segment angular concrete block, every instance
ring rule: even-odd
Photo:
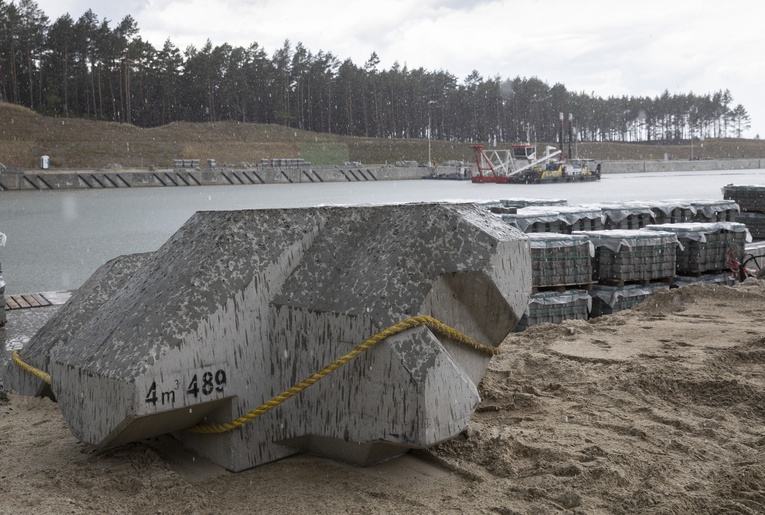
[[[148,259],[151,253],[122,256],[111,260],[100,267],[93,274],[55,314],[37,331],[23,349],[23,358],[24,362],[41,371],[49,373],[49,358],[52,350],[58,345],[67,345],[76,332],[93,317],[96,311],[116,293]],[[5,388],[27,396],[53,396],[50,386],[37,377],[22,370],[10,361],[3,371]]]
[[[217,434],[200,434],[183,431],[199,423],[218,424],[234,420],[321,369],[379,331],[415,315],[429,315],[467,335],[496,348],[522,316],[531,288],[530,247],[523,234],[473,205],[415,204],[395,206],[218,212],[198,212],[65,342],[55,346],[50,353],[52,388],[71,431],[81,440],[99,445],[112,445],[172,432],[190,448],[235,472],[306,450],[364,464],[443,441],[462,431],[479,401],[477,387],[490,357],[422,325],[388,338],[302,392],[233,431]]]

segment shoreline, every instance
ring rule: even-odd
[[[365,182],[424,179],[430,174],[427,166],[365,165],[353,163],[341,166],[300,164],[293,166],[238,166],[142,168],[131,167],[60,169],[10,169],[0,170],[0,191],[78,189],[105,189],[143,187],[186,187],[222,185],[227,186],[244,185],[336,182]],[[765,169],[765,158],[749,159],[669,160],[637,161],[625,160],[601,161],[603,175],[614,174],[745,170]],[[452,167],[438,167],[442,174],[448,174]]]

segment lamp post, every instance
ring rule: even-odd
[[[428,165],[429,169],[433,169],[431,157],[431,110],[430,106],[436,103],[436,101],[432,100],[428,102]]]

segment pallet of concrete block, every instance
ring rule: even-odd
[[[740,260],[744,253],[746,243],[752,241],[751,235],[744,224],[732,222],[696,223],[651,225],[645,227],[649,231],[672,232],[683,246],[677,250],[677,275],[693,275],[708,272],[728,270],[732,259]]]
[[[681,287],[693,284],[714,285],[721,285],[732,286],[737,283],[736,275],[732,272],[728,271],[729,272],[720,272],[710,273],[692,276],[686,276],[680,275],[676,276],[674,283],[676,286]]]
[[[476,202],[476,204],[487,209],[493,213],[498,214],[516,214],[518,209],[533,206],[567,206],[567,200],[563,199],[531,199],[502,199],[480,202]]]
[[[627,230],[640,229],[646,225],[654,223],[654,214],[651,205],[647,203],[628,201],[623,202],[615,202],[594,204],[589,207],[601,210],[603,222],[603,228],[607,230]]]
[[[740,210],[739,205],[735,202],[731,200],[692,200],[691,204],[695,210],[695,216],[693,221],[702,223],[713,222],[736,222],[736,216]]]
[[[603,216],[599,209],[586,206],[532,206],[519,209],[516,214],[501,215],[504,221],[513,225],[523,232],[528,233],[540,233],[538,232],[569,234],[575,230],[598,230],[603,228]]]
[[[677,236],[671,232],[636,230],[605,230],[573,233],[587,236],[595,247],[595,255],[592,266],[594,280],[601,283],[614,283],[618,285],[638,281],[644,282],[672,278],[675,274],[677,253],[679,245]]]
[[[522,331],[534,325],[545,323],[561,323],[567,320],[587,320],[591,305],[591,298],[587,290],[573,289],[560,292],[539,292],[530,296],[526,310],[519,323],[513,330],[517,332]]]
[[[739,207],[741,211],[752,212],[765,213],[765,185],[738,185],[730,184],[723,187],[722,191],[724,199],[734,201]]]
[[[696,208],[692,205],[691,201],[685,200],[653,200],[648,203],[653,211],[654,219],[653,224],[678,223],[685,223],[695,221]]]
[[[633,284],[621,286],[598,285],[594,285],[590,292],[592,299],[592,307],[590,313],[590,318],[595,318],[603,315],[612,314],[626,309],[630,309],[653,295],[660,290],[669,289],[669,285],[665,283],[651,283],[647,284]]]
[[[554,287],[562,287],[576,285],[590,285],[592,281],[592,258],[594,254],[594,247],[587,236],[552,233],[529,233],[532,268],[532,286],[536,289]]]
[[[765,213],[744,211],[735,214],[735,222],[745,224],[753,238],[758,239],[765,239]]]

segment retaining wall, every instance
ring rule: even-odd
[[[727,159],[723,160],[668,160],[646,161],[602,161],[601,166],[601,174],[620,173],[637,173],[683,171],[757,169],[765,169],[765,159]]]
[[[347,182],[366,182],[384,180],[404,180],[421,179],[428,174],[425,167],[403,167],[386,165],[366,167],[309,166],[305,167],[255,167],[247,169],[215,168],[199,169],[174,168],[151,170],[117,169],[109,170],[33,171],[0,171],[0,191],[11,190],[86,189],[141,187],[197,186],[290,183]]]

